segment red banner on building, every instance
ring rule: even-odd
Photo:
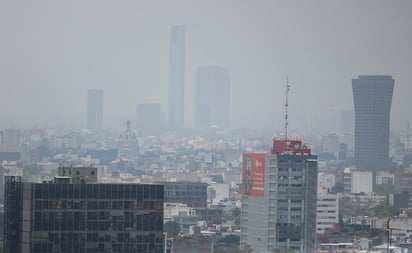
[[[265,162],[266,154],[262,153],[247,153],[243,155],[242,172],[242,194],[245,195],[256,196],[260,197],[264,196],[265,169]]]

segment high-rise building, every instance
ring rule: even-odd
[[[168,110],[168,116],[169,128],[174,129],[180,129],[184,127],[184,100],[185,78],[185,33],[184,26],[173,26],[171,30],[170,39],[169,71]]]
[[[163,127],[161,107],[160,104],[140,104],[137,106],[136,113],[136,118],[137,126],[139,129],[141,134],[145,136],[150,135],[159,135],[161,132]]]
[[[88,90],[88,95],[87,116],[87,128],[91,130],[101,130],[103,127],[103,90],[91,89],[92,90]]]
[[[196,83],[196,127],[203,128],[208,128],[214,126],[221,128],[229,128],[230,94],[230,77],[226,68],[215,66],[206,66],[198,68]]]
[[[359,76],[359,79],[352,79],[353,96],[354,100],[355,120],[355,165],[358,170],[369,170],[373,171],[388,170],[389,166],[389,142],[390,120],[390,115],[394,84],[394,79],[390,76]]]
[[[243,154],[242,178],[242,206],[241,229],[241,248],[249,247],[254,252],[270,253],[274,250],[289,250],[296,253],[315,253],[316,225],[317,172],[317,156],[311,154],[311,150],[302,144],[302,140],[296,139],[274,138],[273,147],[270,153],[249,153]]]
[[[164,190],[162,185],[134,184],[70,183],[67,177],[56,177],[54,182],[46,183],[21,182],[21,177],[7,176],[5,180],[5,204],[4,208],[5,224],[4,253],[35,253],[110,252],[126,253],[137,252],[157,253],[164,251],[163,226],[163,203]],[[68,171],[75,171],[78,169],[70,167]]]

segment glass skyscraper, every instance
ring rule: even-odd
[[[359,170],[366,170],[375,171],[388,170],[389,164],[389,142],[390,120],[390,114],[394,85],[394,80],[391,76],[383,75],[378,75],[374,76],[361,76],[357,79],[352,79],[353,96],[354,100],[355,122],[355,167]]]
[[[88,94],[87,115],[87,128],[91,130],[101,130],[103,127],[103,90],[91,89],[92,90],[88,90]]]
[[[171,31],[170,38],[169,75],[168,116],[169,114],[168,120],[170,129],[180,129],[184,127],[184,110],[185,68],[185,33],[184,26],[173,26]]]

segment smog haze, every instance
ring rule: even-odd
[[[283,123],[285,83],[287,76],[291,84],[290,97],[290,127],[297,131],[335,129],[340,109],[353,109],[351,79],[361,75],[392,75],[395,81],[391,118],[391,128],[398,131],[406,128],[407,121],[411,119],[412,97],[412,30],[411,1],[261,1],[214,0],[190,1],[177,0],[171,1],[56,1],[52,0],[30,1],[0,1],[0,107],[1,127],[61,126],[85,128],[86,121],[87,89],[104,89],[104,127],[122,128],[126,119],[135,119],[137,105],[141,103],[160,103],[163,111],[167,113],[170,29],[174,25],[184,25],[186,48],[185,87],[185,126],[194,126],[195,82],[198,67],[212,65],[224,66],[230,74],[230,127],[269,128],[280,130]]]

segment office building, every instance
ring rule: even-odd
[[[91,89],[92,90],[88,90],[88,94],[87,115],[87,128],[91,130],[102,130],[103,126],[103,90]]]
[[[155,135],[159,135],[161,132],[163,127],[161,107],[160,104],[138,104],[136,111],[136,118],[137,126],[142,136]]]
[[[54,182],[38,183],[22,182],[21,177],[9,176],[5,178],[5,205],[4,210],[5,224],[4,253],[90,253],[115,252],[119,253],[142,252],[158,253],[164,251],[163,226],[163,198],[164,190],[162,185],[132,184],[70,183],[69,177],[56,177]]]
[[[352,79],[353,96],[354,100],[355,120],[355,167],[359,170],[370,170],[375,172],[389,169],[389,142],[390,120],[390,115],[392,98],[394,86],[394,79],[390,76],[359,76],[359,79]]]
[[[227,69],[219,66],[206,66],[198,68],[196,80],[196,127],[201,128],[208,128],[213,127],[224,128],[224,129],[229,127],[230,101],[230,78]]]
[[[345,168],[344,171],[343,179],[344,187],[344,193],[347,194],[371,194],[373,191],[373,172],[369,171],[356,171],[355,169],[351,168]]]
[[[164,196],[165,202],[170,203],[181,203],[185,204],[189,207],[197,207],[202,208],[207,207],[207,190],[208,184],[201,182],[190,182],[184,181],[186,182],[161,182],[164,186],[165,193]]]
[[[339,222],[339,199],[338,195],[334,194],[330,194],[327,190],[323,191],[319,191],[317,201],[317,216],[316,220],[317,228],[317,234],[324,234],[326,231],[335,229]]]
[[[170,129],[180,129],[184,127],[184,100],[185,78],[185,33],[184,26],[173,26],[171,30],[170,39],[169,71],[168,110],[168,121]]]
[[[298,139],[274,138],[273,147],[270,153],[249,153],[243,154],[242,178],[242,205],[241,228],[241,248],[249,247],[255,252],[267,253],[276,250],[287,250],[297,253],[315,253],[316,223],[317,173],[317,157]]]

